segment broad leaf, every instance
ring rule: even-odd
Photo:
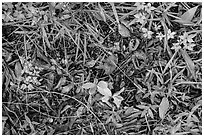
[[[113,101],[118,108],[119,108],[121,103],[123,99],[123,97],[119,96],[114,96],[113,94],[113,97],[114,101]]]
[[[108,88],[108,83],[104,81],[100,81],[98,84],[99,87],[104,88],[102,89]]]
[[[109,96],[108,97],[112,96],[112,94],[109,88],[103,86],[106,86],[101,84],[97,86],[98,90],[98,92],[105,96]]]
[[[167,98],[165,97],[164,97],[161,102],[159,108],[159,115],[162,120],[165,118],[165,115],[169,107],[169,102]]]
[[[93,88],[97,85],[94,83],[89,82],[84,84],[83,83],[82,88],[87,89]]]
[[[101,98],[102,102],[103,102],[110,106],[111,108],[112,106],[109,102],[110,96],[104,96]]]
[[[119,32],[121,36],[126,37],[130,37],[130,31],[124,24],[120,23],[119,25],[118,23],[118,32]]]
[[[187,21],[192,21],[193,18],[198,6],[197,6],[195,7],[194,7],[186,11],[181,17],[182,20]]]
[[[174,21],[184,25],[186,25],[190,26],[195,24],[192,22],[192,20],[194,16],[198,6],[197,6],[193,8],[192,8],[187,11],[179,18],[182,18],[178,20],[174,20]]]
[[[112,96],[112,94],[109,88],[108,87],[108,83],[104,81],[100,81],[98,84],[97,88],[98,88],[99,93],[100,93],[105,96]]]

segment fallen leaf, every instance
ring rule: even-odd
[[[136,41],[134,45],[134,39],[133,39],[129,42],[129,46],[127,47],[129,47],[129,51],[135,51],[139,45],[140,43],[139,39],[135,38],[137,39],[135,39]]]
[[[112,73],[116,68],[116,64],[118,63],[118,59],[117,56],[116,56],[113,54],[109,56],[105,61],[105,62],[102,67],[105,71],[105,74],[109,74],[108,75]]]
[[[62,92],[63,93],[67,93],[74,87],[73,84],[69,84],[69,85],[63,87]]]
[[[119,23],[121,24],[118,24],[118,32],[119,32],[121,36],[126,37],[130,37],[130,31],[123,23]]]
[[[20,62],[16,62],[15,67],[15,71],[16,77],[19,81],[20,80],[22,69]]]
[[[165,115],[168,110],[169,106],[169,102],[167,98],[165,97],[164,96],[160,104],[159,109],[159,115],[162,120],[165,118]]]
[[[76,113],[78,118],[79,117],[84,113],[84,106],[80,106],[77,110]]]
[[[84,84],[83,83],[82,88],[86,89],[90,89],[95,87],[97,85],[94,83],[88,82]]]

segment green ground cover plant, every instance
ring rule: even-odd
[[[9,135],[124,135],[202,135],[202,130],[202,14],[202,3],[196,2],[77,2],[2,2],[2,135]]]

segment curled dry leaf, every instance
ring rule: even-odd
[[[139,45],[140,43],[139,39],[136,38],[135,41],[135,45],[134,43],[134,39],[132,39],[129,43],[129,51],[135,51]]]

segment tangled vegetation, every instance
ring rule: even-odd
[[[105,2],[84,2],[78,3],[70,2],[4,2],[2,6],[2,126],[4,135],[52,135],[56,134],[65,135],[100,135],[104,134],[115,135],[139,135],[143,134],[154,135],[180,134],[189,135],[202,134],[202,29],[202,20],[201,15],[202,3],[194,2],[118,2],[113,3]]]

